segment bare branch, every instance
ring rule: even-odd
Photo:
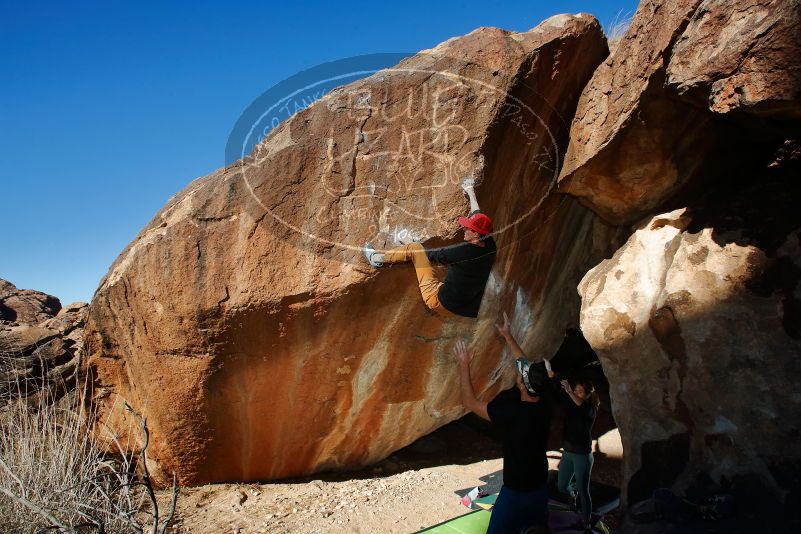
[[[143,439],[137,439],[125,450],[121,443],[122,437],[112,434],[113,442],[120,453],[118,459],[113,451],[104,453],[92,436],[103,426],[87,429],[85,417],[92,417],[73,408],[64,409],[49,403],[40,395],[37,407],[22,399],[10,409],[18,410],[19,416],[6,418],[0,428],[0,476],[6,480],[0,485],[0,494],[11,498],[14,521],[46,525],[34,527],[43,533],[75,534],[89,531],[105,534],[107,530],[120,528],[139,534],[165,534],[175,517],[179,490],[174,472],[169,513],[160,513],[159,504],[147,460],[150,437],[147,420],[126,403],[124,408],[136,416],[132,419],[134,434],[136,422],[140,424]],[[32,466],[43,459],[48,463],[42,465],[44,474],[27,470],[15,473],[22,466]],[[38,495],[44,490],[43,496],[35,499],[47,505],[34,504],[28,496]],[[18,457],[11,454],[18,450],[35,452]],[[15,380],[8,386],[20,388],[25,384]],[[63,478],[54,485],[54,473]],[[104,425],[102,421],[94,420],[95,424]],[[5,393],[0,391],[1,402]]]
[[[137,412],[126,402],[125,409],[129,411],[140,420],[140,424],[143,434],[143,442],[140,452],[140,458],[143,472],[142,483],[147,493],[151,506],[153,520],[151,528],[151,534],[159,534],[160,527],[159,512],[159,505],[153,488],[152,481],[147,462],[147,449],[149,445],[150,436],[147,424],[147,419]],[[177,500],[178,493],[175,474],[173,472],[173,486],[172,507],[169,515],[161,529],[161,533],[163,534],[171,521],[174,513]]]
[[[136,510],[125,512],[119,510],[113,514],[100,508],[94,507],[81,503],[79,506],[86,508],[94,512],[106,515],[113,519],[116,518],[124,518],[134,530],[136,532],[140,533],[143,531],[142,527],[131,519],[131,515],[136,513]],[[88,519],[97,521],[94,517],[86,515],[78,509],[77,513]],[[103,524],[98,522],[99,526]]]
[[[164,522],[161,528],[160,534],[166,534],[166,531],[174,516],[176,510],[178,494],[179,492],[177,485],[177,478],[175,473],[173,470],[172,476],[173,480],[172,491],[171,507],[168,516]]]
[[[3,487],[0,487],[0,491],[16,502],[28,508],[50,522],[53,527],[63,529],[65,532],[74,533],[74,529],[62,523],[51,514],[43,509],[24,498],[16,495],[12,492]]]
[[[27,498],[27,492],[25,487],[21,480],[19,479],[2,458],[0,458],[0,464],[13,480],[19,485],[22,492],[23,498]]]

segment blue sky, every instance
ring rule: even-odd
[[[0,7],[0,180],[3,228],[0,234],[0,276],[21,287],[41,290],[59,297],[64,304],[77,300],[89,301],[99,281],[117,255],[171,196],[191,181],[223,165],[225,142],[237,118],[250,102],[279,81],[320,63],[361,54],[417,51],[485,25],[523,31],[556,13],[590,12],[607,28],[620,13],[632,15],[638,2],[628,0],[558,1],[393,2],[178,2],[48,2],[3,0]]]

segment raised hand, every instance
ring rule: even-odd
[[[501,336],[507,338],[511,336],[510,327],[508,316],[505,311],[503,314],[503,321],[496,322],[495,326]]]
[[[572,389],[570,385],[568,380],[564,379],[560,381],[561,386],[566,392],[571,393]]]
[[[475,184],[476,180],[472,177],[467,177],[462,180],[461,186],[465,195],[468,197],[470,204],[470,213],[480,210],[475,191]]]

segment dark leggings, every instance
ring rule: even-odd
[[[506,486],[502,486],[491,513],[487,534],[517,534],[529,527],[534,526],[546,527],[548,520],[548,513],[547,509],[548,493],[547,485],[543,484],[541,488],[534,491],[523,492],[510,489]]]
[[[580,454],[564,451],[559,465],[558,474],[558,486],[559,490],[572,495],[578,493],[580,504],[579,508],[581,515],[585,522],[589,522],[592,510],[592,502],[589,487],[593,462],[593,456],[591,452],[586,454]]]

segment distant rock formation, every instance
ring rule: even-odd
[[[55,400],[74,385],[83,346],[83,328],[88,311],[87,303],[77,302],[63,308],[57,298],[38,291],[17,289],[11,282],[0,279],[0,311],[2,315],[0,322],[0,397],[4,400],[20,396],[27,397],[34,403],[43,391],[47,392],[50,400]]]
[[[38,291],[25,289],[21,290],[8,281],[0,279],[0,320],[28,324],[36,324],[56,315],[61,308],[60,302],[57,298]]]
[[[569,124],[582,88],[608,52],[600,26],[592,16],[558,15],[523,33],[484,27],[405,60],[395,67],[336,89],[279,125],[242,161],[195,181],[169,202],[112,265],[92,300],[86,335],[95,379],[94,401],[111,430],[124,440],[130,422],[118,408],[124,400],[148,417],[154,473],[177,473],[182,484],[279,478],[328,469],[352,468],[374,462],[463,414],[451,349],[457,337],[472,339],[477,390],[488,396],[511,381],[513,370],[501,357],[503,348],[492,327],[500,311],[510,310],[531,354],[553,354],[568,327],[577,327],[580,300],[574,289],[585,272],[607,254],[613,231],[568,196],[552,194],[566,144]],[[392,246],[396,233],[409,230],[437,246],[461,236],[455,220],[469,209],[458,183],[468,174],[478,179],[481,207],[495,218],[499,254],[478,319],[441,319],[424,309],[411,267],[403,265],[377,271],[369,268],[358,249],[368,240],[380,247]]]

